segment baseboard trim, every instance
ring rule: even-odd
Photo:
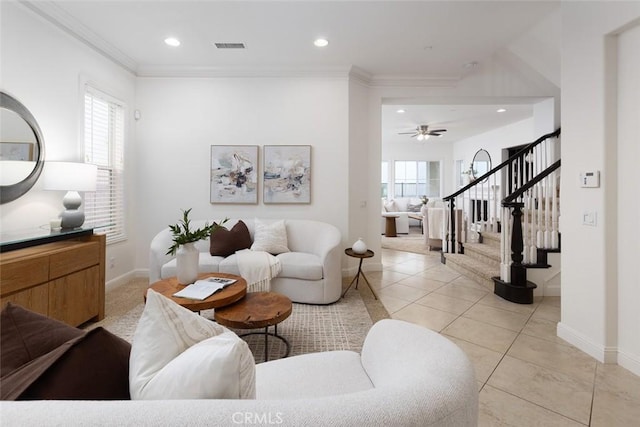
[[[148,269],[138,269],[134,270],[112,279],[106,282],[105,287],[106,290],[109,290],[117,288],[122,285],[123,285],[136,278],[148,278]]]
[[[557,336],[599,361],[603,363],[614,364],[618,364],[618,355],[619,353],[617,347],[611,347],[603,346],[593,342],[593,341],[561,322],[557,323]]]
[[[636,375],[640,376],[640,356],[630,354],[620,350],[618,352],[618,364],[622,367],[630,371]]]

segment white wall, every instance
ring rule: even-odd
[[[637,305],[640,300],[640,289],[637,271],[638,256],[640,252],[640,227],[638,223],[640,208],[640,180],[636,177],[640,159],[640,25],[636,25],[620,34],[618,42],[618,121],[617,178],[618,190],[617,213],[618,293],[618,362],[640,375],[640,313]]]
[[[339,228],[345,240],[349,234],[349,175],[348,82],[346,78],[137,78],[136,108],[140,110],[141,118],[136,124],[136,154],[138,161],[135,172],[138,227],[136,231],[136,264],[138,268],[147,268],[150,241],[157,232],[178,220],[182,209],[193,208],[191,218],[215,220],[225,218],[305,218],[328,222]],[[264,205],[260,193],[258,205],[211,204],[209,197],[210,145],[259,145],[259,163],[263,160],[263,145],[312,145],[311,204]]]
[[[619,156],[629,156],[621,149],[630,147],[629,135],[637,135],[638,116],[630,120],[621,120],[619,128],[619,118],[627,117],[637,105],[638,92],[627,94],[635,99],[635,106],[618,103],[618,74],[616,57],[617,45],[615,34],[640,18],[640,2],[562,2],[562,9],[562,159],[563,163],[561,188],[562,200],[562,319],[558,326],[558,335],[599,360],[609,362],[617,362],[640,375],[640,354],[637,347],[638,317],[628,316],[629,308],[637,311],[637,302],[640,298],[637,276],[625,269],[619,271],[618,257],[627,252],[635,254],[632,262],[637,263],[637,246],[622,236],[634,228],[637,221],[637,212],[623,224],[619,223],[617,193],[623,189],[633,190],[618,183],[636,180],[636,172],[627,172],[628,165],[625,161],[619,165]],[[596,170],[601,171],[601,184],[599,188],[583,189],[578,186],[579,171]],[[582,214],[587,211],[597,213],[596,227],[582,225]],[[626,357],[618,357],[622,338],[628,334],[635,334],[634,344],[625,340]],[[630,57],[637,59],[637,50],[626,54],[624,62]],[[626,85],[632,80],[621,75]],[[630,70],[624,65],[624,76]],[[637,155],[632,164],[637,166],[638,160]],[[629,46],[635,43],[629,38]],[[622,295],[626,299],[619,304]]]
[[[349,82],[349,133],[348,186],[349,190],[347,195],[349,210],[349,234],[346,238],[349,246],[361,237],[368,246],[375,239],[379,239],[379,235],[370,236],[369,218],[367,217],[368,191],[369,186],[367,168],[369,163],[368,158],[370,154],[369,146],[372,142],[369,136],[369,129],[368,124],[369,116],[367,111],[369,92],[368,88],[357,79],[352,76]],[[349,262],[352,270],[356,270],[357,260],[350,257]]]
[[[484,149],[489,152],[492,168],[498,165],[503,161],[502,156],[502,149],[527,144],[533,142],[539,135],[534,135],[534,120],[533,117],[478,135],[456,142],[453,147],[453,158],[456,160],[464,160],[465,170],[470,165],[476,152],[480,149]]]
[[[35,15],[17,2],[2,2],[0,22],[0,88],[20,101],[30,110],[42,130],[45,148],[45,160],[78,161],[82,159],[80,127],[83,97],[80,84],[81,77],[87,78],[131,106],[134,100],[135,80],[132,75],[89,48],[84,44]],[[50,218],[56,218],[62,209],[63,192],[43,191],[41,178],[30,192],[16,200],[1,206],[1,227],[5,232],[48,225]],[[107,270],[107,281],[134,271],[133,245],[131,239],[126,242],[107,247],[107,258],[114,258],[115,267]],[[132,169],[133,161],[131,147],[134,137],[131,126],[127,127],[127,168]],[[126,219],[130,236],[135,227],[131,213],[132,205],[130,201]],[[132,188],[129,174],[125,185],[128,193]]]

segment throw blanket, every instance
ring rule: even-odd
[[[281,272],[281,265],[279,260],[269,253],[261,251],[253,251],[248,249],[244,249],[236,252],[240,275],[247,281],[247,292],[253,292],[270,291],[270,280]]]
[[[445,224],[444,217],[446,210],[437,208],[430,208],[427,210],[428,220],[428,238],[433,239],[443,239],[446,234],[444,231],[444,226]]]

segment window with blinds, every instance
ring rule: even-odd
[[[97,191],[86,193],[84,205],[86,224],[106,233],[108,244],[126,239],[124,215],[124,184],[123,180],[124,164],[124,108],[122,103],[95,89],[87,86],[85,91],[84,104],[84,162],[98,165]]]

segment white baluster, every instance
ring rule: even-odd
[[[556,172],[554,170],[552,177],[553,188],[552,189],[553,193],[553,197],[552,226],[552,232],[551,247],[555,249],[559,247],[558,222],[558,216],[559,212],[558,205],[559,200],[558,198],[557,183],[558,185]]]

